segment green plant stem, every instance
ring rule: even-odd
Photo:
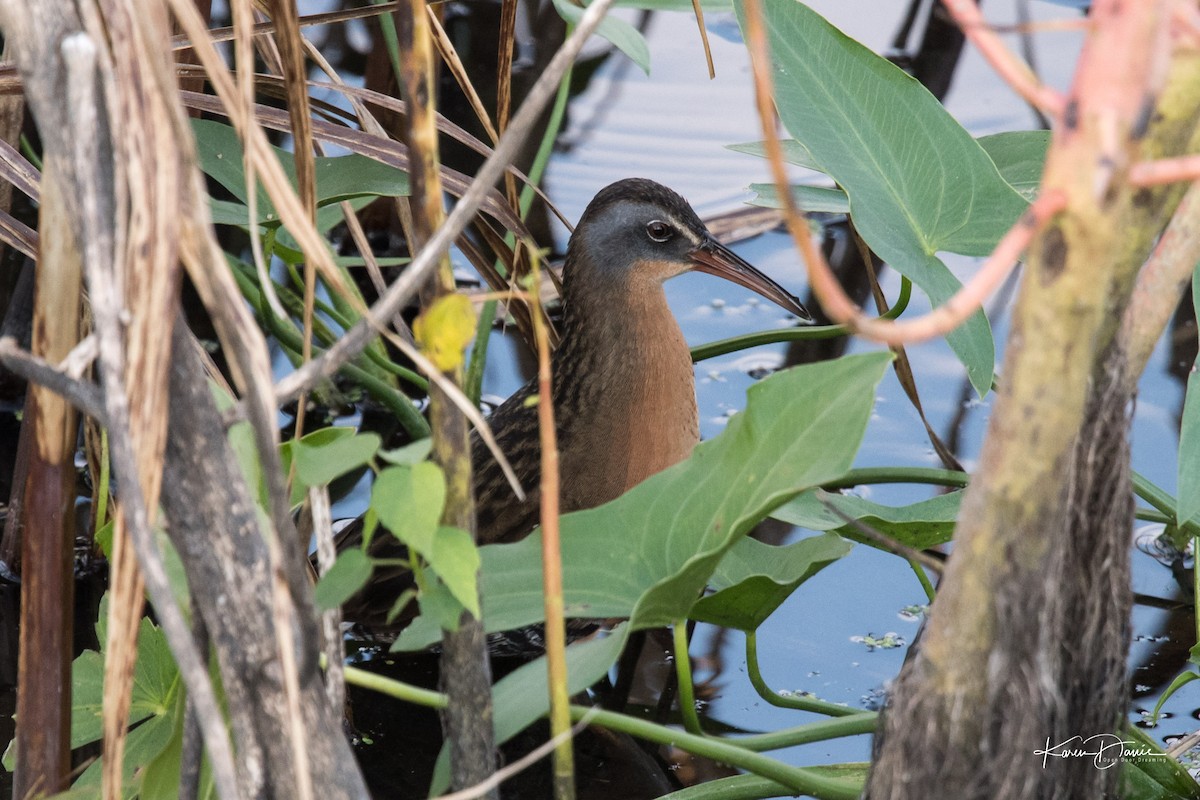
[[[698,362],[756,346],[790,341],[827,339],[848,335],[852,332],[845,325],[827,325],[810,327],[794,327],[757,332],[729,338],[697,346],[691,349],[692,362]],[[911,282],[905,277],[901,284],[901,289],[895,305],[878,319],[893,319],[899,316],[906,308],[911,297]]]
[[[553,147],[563,123],[569,98],[573,69],[573,64],[566,69],[561,80],[541,142],[528,172],[529,183],[523,186],[519,199],[519,212],[521,219],[525,220],[534,199],[533,186],[539,184],[553,152]],[[570,36],[574,29],[573,25],[568,23],[565,36]]]
[[[878,714],[874,712],[860,711],[851,715],[814,722],[799,726],[769,733],[746,736],[725,740],[752,751],[761,752],[782,749],[832,739],[869,734],[875,732],[878,721]]]
[[[360,385],[374,398],[394,413],[406,431],[414,440],[428,437],[430,433],[428,423],[406,395],[390,386],[379,378],[354,364],[347,364],[340,369],[346,376]],[[322,350],[316,349],[313,357],[319,356]]]
[[[697,784],[662,796],[659,800],[757,800],[787,796],[791,791],[775,781],[750,774],[742,774]]]
[[[437,709],[445,708],[448,702],[446,694],[418,687],[378,675],[371,672],[350,666],[345,666],[345,679],[348,684],[371,690],[406,702]]]
[[[413,439],[427,438],[430,434],[429,424],[406,396],[363,368],[353,363],[347,363],[341,368],[341,372],[361,386],[374,398],[394,413],[401,424]],[[299,333],[289,325],[270,314],[259,314],[260,318],[270,328],[271,332],[282,344],[293,352],[298,352],[301,341]],[[323,352],[317,347],[314,351],[314,358]]]
[[[336,256],[334,259],[335,264],[341,267],[354,268],[365,267],[366,263],[366,259],[360,256]],[[375,259],[379,267],[404,266],[410,263],[411,259],[407,257],[378,257]]]
[[[384,371],[403,379],[423,392],[429,392],[429,381],[423,376],[390,360],[377,348],[372,347],[365,350],[364,355],[374,364]],[[344,330],[349,329],[360,317],[356,316],[354,320],[340,310],[318,298],[314,298],[315,308]],[[275,286],[281,301],[291,306],[290,311],[298,314],[302,301],[294,292],[282,286]],[[329,346],[336,340],[335,334],[319,320],[314,319],[315,331],[323,344]],[[288,269],[294,280],[298,279],[302,281],[294,266],[289,264]],[[247,277],[253,280],[254,276],[248,273]]]
[[[1177,503],[1173,497],[1139,473],[1132,472],[1132,481],[1135,494],[1163,514],[1167,519],[1167,523],[1175,525],[1183,532],[1192,537],[1200,536],[1200,523],[1193,521],[1181,523],[1176,518]]]
[[[94,522],[93,543],[96,535],[105,523],[108,512],[108,506],[111,478],[111,470],[109,450],[108,433],[106,428],[100,428],[101,441],[99,484],[97,488],[97,501]]]
[[[26,134],[21,134],[19,138],[20,150],[25,157],[39,172],[43,172],[43,164],[42,160],[34,149]]]
[[[482,382],[492,327],[495,319],[498,302],[493,299],[485,302],[481,308],[477,325],[475,340],[464,381],[464,390],[470,400],[474,405],[478,406],[480,402],[482,393]]]
[[[588,715],[591,724],[631,735],[659,744],[676,746],[693,754],[713,759],[767,778],[786,786],[794,792],[826,800],[857,800],[862,790],[861,782],[829,777],[810,769],[790,766],[775,759],[747,749],[732,742],[712,737],[700,736],[614,712],[579,706],[571,706],[572,721],[578,721]]]
[[[404,394],[357,365],[351,363],[341,367],[341,372],[359,384],[374,398],[394,413],[401,424],[413,439],[427,438],[430,434],[428,423]],[[300,352],[301,338],[299,333],[293,326],[277,318],[269,310],[258,314],[260,320],[284,347],[294,353]],[[235,264],[232,272],[243,294],[255,308],[260,308],[263,300],[262,293],[249,277]],[[321,354],[319,348],[314,355]]]
[[[404,83],[403,71],[400,62],[398,37],[393,12],[380,15],[379,19],[381,31],[396,81],[398,86],[403,87]],[[385,0],[371,0],[373,5],[381,4]]]
[[[1135,510],[1135,518],[1142,521],[1158,523],[1166,525],[1174,525],[1174,518],[1153,509],[1139,508]]]
[[[691,672],[686,619],[679,619],[673,626],[674,658],[679,696],[678,701],[681,715],[686,731],[696,735],[704,735],[697,710]]]
[[[929,602],[931,603],[935,600],[936,593],[934,588],[923,568],[917,562],[910,559],[906,559],[908,563],[914,572],[924,591]]]
[[[851,470],[841,478],[823,485],[826,490],[836,490],[871,484],[914,483],[945,486],[964,489],[969,481],[969,474],[961,472],[934,468],[914,467],[872,467]],[[1137,508],[1135,515],[1138,520],[1172,525],[1176,524],[1174,512],[1175,502],[1173,498],[1135,472],[1133,480],[1135,494],[1152,505],[1154,509]],[[1191,522],[1187,527],[1189,533],[1195,534],[1200,533],[1200,525]]]
[[[748,631],[744,634],[746,638],[746,652],[747,670],[751,683],[759,695],[768,703],[778,707],[824,714],[835,717],[848,717],[861,713],[854,709],[840,704],[799,696],[784,696],[771,689],[762,676],[757,654],[756,631]]]
[[[693,734],[627,715],[585,707],[572,705],[569,713],[575,723],[587,717],[589,723],[634,736],[659,744],[677,746],[693,754],[714,759],[775,781],[793,791],[826,800],[856,800],[862,785],[857,781],[829,777],[811,769],[793,767],[758,752],[839,737],[868,733],[874,730],[875,713],[854,711],[852,716],[819,722],[771,734],[731,740]],[[346,667],[345,676],[347,683],[421,706],[440,709],[446,707],[447,699],[443,693],[420,688],[354,667]]]
[[[873,484],[910,483],[937,485],[958,488],[965,488],[969,480],[969,475],[963,472],[935,468],[913,467],[869,467],[849,470],[842,478],[823,484],[822,488],[829,490],[845,489],[860,485]]]

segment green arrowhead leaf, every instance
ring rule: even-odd
[[[295,464],[297,478],[306,486],[317,486],[326,485],[342,475],[367,464],[379,449],[381,442],[380,437],[373,433],[356,434],[353,428],[326,428],[308,435],[294,443],[293,459]],[[336,431],[336,434],[326,434],[327,431]]]
[[[459,630],[462,614],[465,608],[455,595],[437,575],[433,574],[422,588],[418,596],[418,601],[422,614],[421,619],[425,619],[432,623],[436,632],[434,640],[440,640],[442,630],[453,632]]]
[[[825,567],[849,553],[853,545],[834,534],[828,533],[804,539],[788,546],[773,546],[748,538],[742,539],[727,552],[709,582],[716,592],[700,599],[689,614],[693,619],[740,630],[753,630],[759,627],[800,584]]]
[[[825,492],[819,488],[804,493],[774,511],[772,517],[799,527],[821,531],[835,530],[844,537],[872,546],[879,546],[875,540],[865,536],[826,505],[831,505],[842,513],[916,549],[924,549],[945,543],[951,540],[961,503],[962,491],[952,492],[902,507],[894,507],[878,504],[856,496]]]
[[[824,172],[823,168],[810,151],[803,143],[794,139],[783,139],[780,143],[784,160],[788,163],[817,171]],[[767,158],[766,142],[758,141],[728,145],[727,149],[763,158]]]
[[[179,683],[178,671],[162,631],[146,618],[140,624],[138,644],[138,656],[135,668],[129,720],[131,725],[153,716],[172,714]],[[98,651],[84,651],[72,664],[72,708],[71,747],[75,748],[100,739],[102,735],[101,717],[104,693],[103,686],[104,656]],[[101,616],[107,617],[107,594],[101,605]]]
[[[425,460],[429,455],[432,449],[432,439],[428,437],[392,450],[383,450],[379,452],[379,457],[385,461],[393,464],[411,466]]]
[[[596,29],[596,34],[606,39],[638,65],[645,73],[649,74],[650,53],[645,39],[639,31],[627,22],[610,15],[604,18]],[[586,8],[568,0],[552,0],[554,8],[565,21],[573,25],[578,24]]]
[[[935,253],[946,251],[985,256],[1023,211],[1027,204],[1001,176],[986,153],[918,82],[836,29],[810,9],[794,0],[763,0],[775,80],[776,103],[785,126],[847,194],[857,229],[876,253],[922,288],[936,305],[943,303],[962,286]],[[991,385],[995,349],[984,313],[977,312],[946,338],[967,369],[970,380],[982,396]],[[735,7],[744,30],[745,9],[739,4]]]
[[[495,714],[495,734],[498,743],[503,743],[545,714],[548,708],[545,659],[543,657],[521,667],[498,682],[493,691]],[[618,659],[631,631],[629,625],[623,623],[605,636],[570,646],[566,651],[568,693],[575,694],[585,690],[601,679]]]
[[[323,207],[318,214],[318,230],[327,231],[341,220],[341,211],[334,205],[343,200],[367,199],[357,204],[360,208],[376,196],[408,196],[411,191],[408,175],[404,171],[357,154],[334,157],[319,157],[315,159],[315,174],[318,206]],[[247,200],[242,146],[236,132],[231,126],[208,120],[191,120],[201,169],[241,202],[213,201],[214,222],[244,225],[249,221],[245,205]],[[265,224],[279,224],[280,218],[261,184],[258,189],[257,222]],[[274,151],[292,184],[296,185],[294,158],[292,154],[276,147]]]
[[[1025,200],[1032,202],[1040,183],[1051,135],[1049,131],[1014,131],[980,137],[976,140],[992,160],[1000,174]]]
[[[131,798],[138,794],[141,772],[171,745],[177,724],[176,714],[152,717],[128,733],[123,768],[123,797]],[[79,778],[72,787],[73,792],[92,787],[98,794],[101,782],[102,760],[97,759]]]
[[[746,411],[733,417],[722,435],[699,445],[688,460],[650,478],[606,506],[563,516],[560,522],[564,573],[564,595],[567,617],[631,617],[633,629],[666,625],[687,615],[725,553],[759,520],[800,491],[844,475],[857,451],[874,401],[874,390],[892,354],[877,352],[788,369],[749,388]],[[543,620],[540,538],[537,532],[519,543],[482,547],[484,624],[489,633],[537,623]],[[439,639],[437,624],[419,620],[402,634],[395,649],[419,649]]]
[[[138,653],[134,671],[129,724],[142,723],[128,733],[123,770],[125,777],[125,797],[131,797],[137,792],[141,771],[167,748],[181,719],[180,677],[164,635],[149,619],[141,619],[138,637]],[[102,720],[104,652],[85,651],[72,663],[72,696],[71,747],[75,748],[100,739],[102,735]],[[100,762],[96,761],[75,783],[71,790],[98,792],[100,781]],[[101,603],[97,629],[103,649],[109,598],[106,594]],[[11,770],[9,748],[4,766]]]
[[[795,202],[802,211],[808,213],[822,213],[849,214],[849,200],[845,193],[838,189],[800,184],[794,184],[790,187]],[[758,194],[750,204],[762,207],[779,209],[783,207],[774,183],[755,183],[750,185],[750,189]]]

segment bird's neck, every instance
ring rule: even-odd
[[[578,490],[595,498],[597,484],[604,486],[604,500],[610,499],[655,473],[687,457],[699,438],[693,369],[687,344],[668,306],[661,284],[656,281],[645,284],[608,287],[604,308],[595,303],[573,304],[569,293],[566,299],[563,339],[555,355],[555,402],[563,437],[584,443],[571,446],[581,463],[563,466],[564,475],[575,474],[581,482]],[[571,506],[570,487],[564,486],[564,507]]]
[[[590,302],[579,302],[568,285],[565,298],[562,340],[555,354],[556,380],[594,382],[597,391],[620,387],[628,389],[631,381],[644,380],[655,382],[656,370],[666,367],[670,375],[686,375],[689,394],[694,393],[694,382],[689,351],[681,331],[668,305],[662,285],[657,281],[627,281],[588,290]],[[604,297],[605,303],[595,303],[596,297]]]

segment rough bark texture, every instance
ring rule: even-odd
[[[239,780],[246,798],[291,797],[296,766],[288,734],[287,706],[273,627],[272,584],[266,544],[255,507],[228,442],[193,341],[179,324],[174,336],[174,355],[171,379],[171,416],[163,497],[169,533],[184,565],[196,610],[203,616],[217,654],[237,747]],[[296,629],[304,728],[309,732],[307,758],[314,794],[323,800],[366,797],[366,790],[348,744],[326,698],[317,662],[317,642]]]
[[[1111,797],[1120,770],[1097,769],[1090,758],[1044,759],[1035,752],[1061,745],[1096,749],[1092,736],[1113,737],[1126,704],[1125,663],[1128,644],[1130,599],[1128,552],[1132,512],[1127,431],[1131,393],[1117,328],[1138,268],[1178,193],[1135,190],[1124,181],[1125,169],[1141,155],[1181,149],[1195,125],[1195,112],[1147,138],[1151,101],[1161,84],[1167,12],[1155,4],[1096,3],[1092,12],[1093,31],[1047,159],[1042,191],[1061,191],[1068,205],[1032,242],[986,440],[956,528],[956,545],[921,643],[897,679],[876,745],[867,794],[872,800],[938,797],[987,800]]]
[[[440,685],[451,699],[442,716],[444,734],[450,750],[453,789],[460,790],[486,780],[496,769],[496,758],[491,691],[491,670],[483,623],[465,611],[460,617],[458,631],[443,634]],[[435,457],[445,470],[447,479],[447,506],[442,522],[475,533],[475,512],[471,487],[470,430],[466,418],[439,389],[434,388],[432,394],[431,421],[435,439]],[[497,800],[499,793],[494,789],[481,797]]]

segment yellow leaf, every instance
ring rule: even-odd
[[[413,331],[417,343],[426,356],[444,373],[457,368],[463,363],[465,349],[475,336],[476,321],[471,302],[466,296],[457,293],[441,296],[415,320]]]

